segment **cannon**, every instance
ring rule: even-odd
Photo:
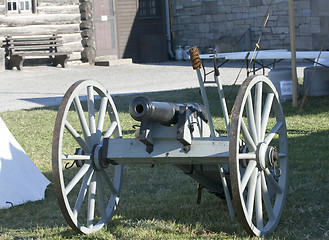
[[[197,103],[187,104],[176,104],[168,102],[152,102],[145,97],[139,96],[134,99],[129,106],[129,110],[131,117],[137,121],[146,121],[144,120],[155,122],[159,122],[165,124],[173,124],[177,123],[177,117],[180,112],[180,107],[187,107],[196,111],[204,117],[205,110],[203,106]]]
[[[65,94],[58,110],[53,134],[52,157],[53,180],[58,202],[63,215],[69,225],[78,233],[87,234],[101,230],[113,217],[119,201],[123,175],[123,165],[128,164],[170,164],[177,167],[210,192],[226,200],[231,219],[237,218],[247,233],[252,236],[264,236],[274,231],[280,219],[285,200],[288,172],[288,143],[285,119],[278,93],[270,80],[264,76],[249,76],[242,84],[237,94],[230,118],[228,112],[222,86],[219,77],[219,71],[215,63],[213,72],[227,133],[220,135],[214,128],[201,69],[202,65],[196,48],[191,48],[190,52],[193,69],[196,71],[203,103],[187,103],[153,102],[141,96],[134,99],[129,106],[130,116],[141,123],[133,138],[123,138],[119,119],[116,107],[109,93],[100,83],[90,80],[84,80],[74,83]]]

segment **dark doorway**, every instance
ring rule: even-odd
[[[119,54],[119,58],[132,58],[134,62],[159,62],[168,60],[168,52],[166,36],[166,20],[164,0],[122,0],[117,1],[118,21],[119,41],[120,45]]]
[[[93,10],[94,12],[93,18],[94,22],[95,32],[96,56],[113,55],[117,55],[117,46],[116,27],[115,4],[114,0],[94,0]]]

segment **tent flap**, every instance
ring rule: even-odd
[[[29,201],[35,201],[44,199],[45,194],[45,190],[50,183],[50,182],[39,170],[22,148],[10,132],[1,118],[0,119],[0,209],[9,207],[25,203]]]

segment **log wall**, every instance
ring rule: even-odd
[[[81,34],[80,25],[81,19],[79,7],[79,0],[37,0],[36,13],[14,14],[6,14],[5,0],[0,0],[0,38],[1,42],[8,35],[16,36],[43,35],[54,33],[63,36],[64,45],[58,51],[72,51],[70,58],[70,60],[81,60],[81,52],[83,49],[81,42]]]

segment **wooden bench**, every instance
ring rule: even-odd
[[[49,56],[52,62],[53,66],[57,66],[59,63],[63,68],[67,67],[67,61],[71,52],[58,52],[58,47],[63,46],[61,37],[56,34],[53,34],[49,36],[39,36],[19,37],[7,36],[5,41],[6,43],[7,53],[10,57],[9,64],[9,69],[13,69],[15,66],[18,70],[22,70],[23,64],[26,56],[37,57],[45,56]]]

